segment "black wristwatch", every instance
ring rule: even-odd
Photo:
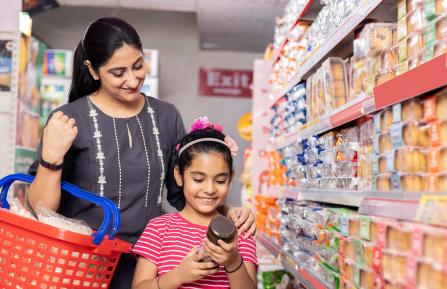
[[[42,159],[41,158],[39,164],[46,168],[53,171],[57,171],[62,169],[63,167],[63,163],[59,164],[53,164],[49,163]]]

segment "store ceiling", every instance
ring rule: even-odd
[[[289,0],[93,0],[57,0],[61,5],[74,6],[90,6],[113,7],[182,12],[197,12],[198,26],[201,49],[231,50],[253,52],[263,52],[267,44],[273,40],[273,36],[275,24],[275,18],[283,14],[284,8]]]

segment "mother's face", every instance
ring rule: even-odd
[[[140,97],[140,90],[144,82],[146,75],[146,70],[144,63],[143,53],[138,49],[130,45],[124,44],[121,48],[117,49],[107,62],[103,65],[99,67],[98,74],[101,83],[100,90],[117,99],[123,102],[132,102],[136,100]]]

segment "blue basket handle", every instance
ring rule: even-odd
[[[94,244],[99,245],[102,241],[109,230],[111,222],[113,217],[113,225],[110,230],[109,239],[113,239],[119,228],[120,218],[119,210],[111,200],[99,196],[88,191],[84,191],[69,183],[63,181],[60,188],[76,197],[92,202],[102,207],[104,211],[104,220],[97,232],[92,234]],[[15,181],[20,181],[28,183],[32,183],[34,179],[34,176],[23,174],[12,174],[0,179],[1,197],[2,208],[10,209],[7,200],[7,194],[11,185]]]

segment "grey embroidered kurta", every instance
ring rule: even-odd
[[[99,109],[93,105],[97,112],[96,116],[101,134],[101,145],[104,156],[104,175],[106,182],[104,186],[104,196],[109,198],[118,205],[119,193],[119,168],[117,140],[119,145],[119,158],[121,169],[121,199],[120,206],[121,224],[117,237],[135,243],[147,224],[149,220],[161,214],[161,207],[157,205],[161,183],[161,163],[157,151],[157,144],[153,132],[151,116],[147,111],[148,101],[154,111],[155,121],[159,131],[159,138],[162,151],[166,176],[165,182],[168,193],[168,201],[179,210],[184,207],[184,198],[180,188],[176,186],[172,173],[174,164],[173,153],[176,143],[185,133],[183,122],[176,108],[171,104],[152,98],[147,98],[144,107],[136,116],[128,118],[115,118],[117,142],[114,131],[113,118],[105,114]],[[97,153],[98,149],[94,135],[94,127],[92,119],[89,113],[89,102],[87,96],[56,109],[77,120],[78,134],[72,146],[64,158],[64,164],[62,174],[62,179],[90,191],[98,193],[99,189],[98,179],[100,175]],[[86,221],[94,229],[98,229],[102,222],[102,209],[94,204],[73,197],[63,191],[59,212],[65,216]],[[145,207],[148,172],[148,168],[143,140],[143,136],[146,143],[147,153],[150,166],[150,182],[147,201],[147,207]],[[35,174],[38,166],[38,160],[30,167],[29,174]],[[39,146],[38,158],[42,149]]]

